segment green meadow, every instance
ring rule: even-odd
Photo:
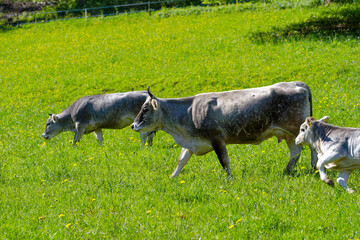
[[[303,81],[312,89],[314,118],[330,115],[330,123],[350,127],[360,127],[360,58],[359,7],[355,5],[333,5],[317,7],[294,6],[286,8],[272,4],[258,4],[247,3],[216,7],[191,7],[183,9],[165,9],[151,14],[142,13],[103,18],[93,18],[28,25],[0,30],[0,239],[360,239],[360,175],[358,170],[350,176],[349,184],[356,192],[348,195],[338,184],[333,189],[320,181],[318,173],[311,168],[309,148],[304,150],[292,174],[284,176],[283,171],[288,162],[289,152],[285,143],[273,138],[258,145],[227,145],[233,179],[228,179],[214,152],[191,158],[177,179],[169,178],[176,166],[181,147],[176,144],[171,136],[163,132],[156,133],[153,146],[140,147],[140,136],[128,127],[121,130],[104,130],[104,145],[100,147],[93,134],[85,135],[76,150],[72,147],[73,132],[64,132],[48,142],[41,137],[49,113],[59,113],[79,98],[85,95],[143,90],[150,86],[154,95],[160,98],[189,96],[204,92],[215,92],[264,86],[283,81]],[[330,172],[329,176],[335,181],[338,172]]]

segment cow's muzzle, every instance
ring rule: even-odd
[[[295,139],[295,144],[298,145],[303,145],[302,142],[302,140],[298,138]]]
[[[138,124],[134,123],[131,125],[132,130],[137,132],[141,130],[141,129]]]
[[[49,136],[44,133],[41,135],[41,136],[47,140],[51,139],[50,138]]]

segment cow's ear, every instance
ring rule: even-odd
[[[309,116],[306,120],[306,124],[310,127],[312,127],[312,121],[313,121]]]
[[[329,116],[325,116],[323,117],[318,121],[324,121],[322,122],[328,123],[329,121]]]
[[[58,117],[54,114],[52,114],[52,119],[54,123],[58,120]]]
[[[158,101],[155,99],[151,99],[151,103],[154,109],[157,110],[158,106]]]
[[[151,99],[155,99],[155,96],[151,93],[150,88],[149,86],[147,90],[149,96],[150,96]]]

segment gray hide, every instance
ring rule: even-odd
[[[347,184],[348,179],[353,170],[360,168],[360,129],[356,128],[348,128],[340,127],[328,124],[327,121],[318,121],[313,118],[307,118],[300,128],[300,132],[296,139],[296,144],[303,145],[309,145],[316,149],[319,159],[316,167],[319,169],[320,179],[329,185],[334,186],[333,181],[326,176],[325,168],[332,170],[338,170],[339,174],[337,180],[338,184],[344,188],[347,192],[352,193],[353,191]]]
[[[148,96],[145,91],[136,91],[132,92],[107,94],[86,96],[77,100],[62,112],[58,114],[50,114],[50,116],[46,123],[46,127],[42,136],[43,137],[48,140],[54,137],[58,134],[65,131],[71,131],[75,133],[74,140],[74,147],[78,141],[79,142],[83,134],[94,132],[97,139],[102,145],[103,141],[102,129],[121,129],[131,124]],[[141,135],[141,141],[144,145],[147,137],[148,137],[148,144],[152,144],[153,133],[142,132]]]
[[[172,176],[176,178],[193,153],[197,155],[202,155],[214,150],[217,155],[222,166],[231,175],[226,144],[258,144],[274,135],[280,140],[285,139],[290,150],[290,159],[285,172],[290,172],[295,165],[300,155],[302,147],[295,144],[294,140],[300,126],[309,114],[312,115],[312,100],[310,89],[304,82],[290,82],[288,83],[279,83],[265,87],[224,92],[199,94],[195,96],[175,99],[163,99],[157,98],[148,90],[149,96],[132,125],[134,131],[151,131],[162,130],[172,135],[176,142],[183,147],[179,158],[178,165]],[[312,165],[316,164],[316,154],[312,154]]]

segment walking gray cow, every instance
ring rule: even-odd
[[[334,182],[326,176],[325,168],[332,170],[338,170],[339,174],[337,180],[338,184],[344,188],[347,192],[352,193],[353,191],[347,184],[348,179],[353,170],[360,168],[360,128],[348,128],[331,125],[327,123],[328,117],[324,117],[318,121],[313,118],[307,118],[305,122],[301,125],[299,134],[296,138],[295,143],[301,145],[309,145],[316,149],[318,156],[318,161],[317,166],[320,175],[320,179],[329,185],[334,187]]]
[[[148,94],[144,91],[135,91],[131,92],[85,96],[77,100],[62,112],[58,114],[49,114],[50,116],[46,123],[46,127],[42,135],[45,139],[49,140],[58,134],[65,131],[71,131],[75,133],[74,140],[74,147],[78,141],[79,142],[83,134],[94,133],[101,146],[103,143],[103,138],[102,129],[121,129],[131,124],[147,98]],[[146,137],[149,145],[152,145],[152,143],[154,132],[141,132],[141,143],[145,145]]]
[[[288,83],[279,83],[269,86],[257,88],[213,93],[205,93],[190,97],[165,99],[157,98],[148,90],[149,96],[132,124],[132,129],[137,132],[162,130],[172,135],[175,140],[182,147],[177,167],[171,177],[177,177],[193,153],[200,156],[214,150],[221,164],[229,176],[231,176],[228,153],[226,148],[226,144],[258,144],[274,135],[280,140],[285,139],[290,151],[290,160],[284,172],[290,172],[295,165],[300,155],[302,147],[295,144],[295,138],[301,125],[308,115],[312,116],[312,97],[310,89],[304,82],[290,82]],[[312,154],[312,166],[316,165],[316,154]]]

